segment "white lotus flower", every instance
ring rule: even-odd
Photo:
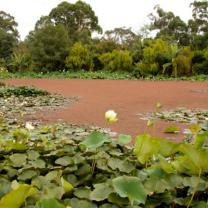
[[[105,119],[110,123],[114,123],[118,120],[117,115],[117,113],[113,110],[110,110],[106,111],[105,115]]]
[[[26,128],[29,130],[33,130],[34,128],[34,127],[30,122],[26,122],[25,127]]]

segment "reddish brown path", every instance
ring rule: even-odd
[[[117,123],[110,126],[111,130],[121,133],[136,135],[146,131],[146,121],[140,120],[136,114],[140,112],[147,112],[155,110],[155,104],[158,102],[162,103],[165,109],[171,109],[176,107],[199,108],[203,108],[208,109],[208,82],[167,81],[135,81],[119,80],[115,81],[109,80],[61,80],[39,79],[26,80],[23,79],[19,80],[8,80],[6,83],[18,85],[32,85],[55,93],[59,93],[66,96],[77,96],[80,98],[78,102],[76,102],[65,109],[42,113],[37,116],[48,122],[52,122],[61,119],[68,122],[78,124],[87,124],[105,127],[104,115],[105,111],[111,109],[115,110],[118,114],[119,121]],[[165,122],[158,121],[154,129],[150,130],[154,135],[160,135],[166,125],[170,125]]]

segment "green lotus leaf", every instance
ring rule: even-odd
[[[11,191],[7,194],[2,197],[0,201],[0,208],[20,208],[23,203],[24,203],[26,198],[35,194],[36,194],[36,189],[29,185],[25,184],[20,184],[17,189]]]
[[[64,208],[66,207],[55,199],[53,198],[49,199],[44,199],[37,202],[36,207],[39,208]]]
[[[34,170],[25,170],[18,176],[18,180],[20,180],[25,181],[33,178],[38,175],[38,172]]]
[[[144,187],[139,178],[135,177],[125,176],[120,176],[122,177],[118,177],[112,180],[114,189],[115,189],[116,193],[121,197],[128,197],[132,206],[134,201],[140,204],[145,204],[146,199],[147,195],[146,191]]]
[[[124,145],[125,145],[131,142],[132,141],[132,137],[129,135],[120,134],[118,138],[118,143]]]
[[[158,153],[159,149],[159,145],[157,141],[150,136],[151,135],[143,134],[145,135],[141,135],[136,138],[136,144],[135,142],[134,152],[138,159],[140,163],[145,164],[154,154]]]
[[[56,164],[64,166],[73,165],[74,163],[74,162],[73,158],[68,156],[63,156],[65,157],[60,158],[55,161]]]
[[[103,133],[97,132],[96,131],[92,132],[89,136],[87,136],[83,142],[80,143],[83,144],[88,148],[91,149],[95,149],[101,146],[105,143],[110,141],[109,136]]]
[[[89,188],[83,187],[84,188],[79,188],[75,190],[73,194],[74,194],[74,196],[78,197],[76,198],[85,199],[90,199],[90,192],[91,192]]]
[[[24,154],[16,153],[14,154],[13,154],[9,157],[12,163],[12,166],[15,167],[21,167],[25,165],[26,163],[27,156]]]
[[[86,200],[76,199],[78,198],[73,198],[70,200],[70,204],[71,208],[98,208],[96,204],[92,202]]]
[[[94,185],[94,189],[90,194],[90,199],[96,201],[102,201],[108,198],[109,195],[114,191],[112,187],[111,188],[110,184],[106,183],[99,183],[101,184],[96,184]]]

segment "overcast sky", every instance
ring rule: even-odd
[[[95,12],[99,19],[99,23],[104,30],[108,30],[117,27],[131,27],[136,33],[148,20],[147,15],[153,11],[154,6],[158,4],[166,11],[172,11],[186,21],[191,17],[191,9],[189,6],[193,0],[85,0],[85,2],[89,3]],[[12,15],[18,23],[18,30],[21,36],[21,40],[25,38],[29,31],[34,29],[34,25],[41,15],[48,15],[52,8],[56,7],[60,3],[64,0],[0,0],[0,9]],[[68,0],[68,2],[74,3],[77,0]]]

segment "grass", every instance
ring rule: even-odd
[[[197,81],[207,81],[208,79],[208,75],[201,75],[178,77],[171,77],[162,75],[154,76],[150,76],[150,75],[145,77],[135,76],[135,74],[130,72],[124,72],[120,71],[116,72],[105,71],[101,70],[103,71],[86,72],[88,71],[69,71],[40,73],[30,71],[28,72],[20,72],[12,73],[6,72],[0,73],[0,79],[29,78],[39,78],[60,79],[97,79],[118,80],[178,80]]]

